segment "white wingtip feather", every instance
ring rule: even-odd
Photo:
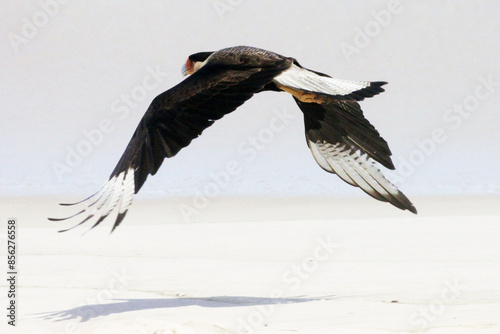
[[[416,211],[411,203],[382,173],[375,165],[375,162],[368,155],[349,147],[345,144],[338,143],[334,145],[326,142],[315,142],[309,141],[309,145],[317,162],[323,169],[335,173],[345,181],[350,184],[359,187],[371,196],[379,200],[389,202],[402,209],[407,209],[411,211]],[[325,162],[329,164],[329,168],[325,168]]]

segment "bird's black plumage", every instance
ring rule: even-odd
[[[319,165],[329,172],[338,174],[347,183],[358,186],[374,198],[391,203],[399,208],[417,212],[410,201],[373,166],[377,162],[390,169],[395,169],[390,157],[391,152],[386,142],[364,116],[357,102],[383,92],[383,82],[350,81],[334,79],[325,74],[303,68],[295,59],[257,48],[242,46],[223,49],[215,52],[200,52],[189,56],[184,68],[184,72],[192,75],[155,98],[142,118],[118,163],[106,183],[100,191],[80,203],[86,206],[70,218],[83,215],[84,219],[78,225],[95,218],[94,228],[116,209],[118,213],[113,230],[122,222],[132,201],[132,196],[139,191],[149,175],[155,175],[165,158],[171,158],[216,121],[237,108],[256,93],[263,91],[284,91],[292,94],[304,116],[307,143]]]
[[[154,175],[165,158],[173,157],[183,148],[187,146],[208,127],[228,113],[233,111],[265,86],[278,74],[290,67],[291,61],[285,58],[267,58],[254,64],[242,58],[241,62],[221,63],[216,59],[173,88],[161,94],[154,99],[137,128],[125,152],[110,177],[116,176],[130,168],[134,168],[136,172],[135,194],[140,189],[149,174]],[[238,64],[244,64],[245,70],[238,70]]]

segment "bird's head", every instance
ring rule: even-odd
[[[189,56],[185,63],[182,67],[182,74],[183,76],[190,75],[194,73],[202,67],[203,67],[208,59],[213,53],[214,52],[198,52],[200,53],[196,53]]]

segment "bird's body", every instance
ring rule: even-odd
[[[389,148],[386,142],[364,116],[357,101],[373,96],[383,91],[384,82],[352,81],[334,79],[324,74],[303,68],[295,59],[253,47],[241,46],[223,49],[216,52],[203,52],[191,55],[183,68],[183,74],[192,74],[183,81],[155,98],[140,122],[118,164],[101,190],[84,201],[75,204],[84,204],[84,208],[69,218],[86,214],[78,225],[95,218],[95,227],[116,209],[118,213],[113,229],[120,224],[131,204],[133,195],[138,192],[150,174],[155,175],[165,158],[172,158],[218,119],[233,111],[256,93],[264,91],[283,91],[291,94],[304,114],[306,139],[316,161],[324,170],[336,174],[349,184],[357,186],[376,199],[389,202],[401,209],[407,209],[416,214],[414,206],[392,183],[387,180],[376,166],[377,162],[390,169],[394,169]]]

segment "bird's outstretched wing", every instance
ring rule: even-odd
[[[321,103],[305,103],[294,97],[304,115],[306,136],[307,143],[316,161],[324,170],[336,174],[347,183],[360,188],[375,199],[388,202],[401,209],[417,213],[416,209],[406,196],[394,185],[386,179],[375,163],[375,161],[390,169],[395,169],[390,157],[391,153],[387,143],[373,126],[364,116],[358,102],[351,100],[338,100]]]
[[[377,162],[390,169],[395,169],[390,157],[391,153],[387,143],[365,117],[357,101],[376,95],[384,91],[382,87],[386,82],[353,81],[334,79],[328,75],[304,68],[296,62],[290,69],[279,75],[275,80],[276,85],[281,89],[291,93],[304,115],[307,144],[311,150],[316,161],[324,170],[336,174],[347,183],[359,187],[368,194],[378,200],[389,202],[398,208],[416,213],[416,209],[404,194],[384,176],[375,164]]]
[[[132,196],[139,191],[148,176],[156,173],[165,158],[172,157],[217,120],[234,110],[272,81],[274,77],[291,66],[292,59],[281,57],[272,57],[265,59],[258,59],[255,64],[246,59],[236,59],[243,64],[208,64],[176,86],[155,98],[140,122],[116,167],[103,187],[95,194],[81,202],[61,205],[80,205],[84,207],[74,215],[66,218],[48,218],[57,221],[77,217],[82,220],[72,228],[91,220],[95,220],[92,228],[96,226],[117,209],[118,213],[113,226],[113,230],[121,223],[132,201]]]

